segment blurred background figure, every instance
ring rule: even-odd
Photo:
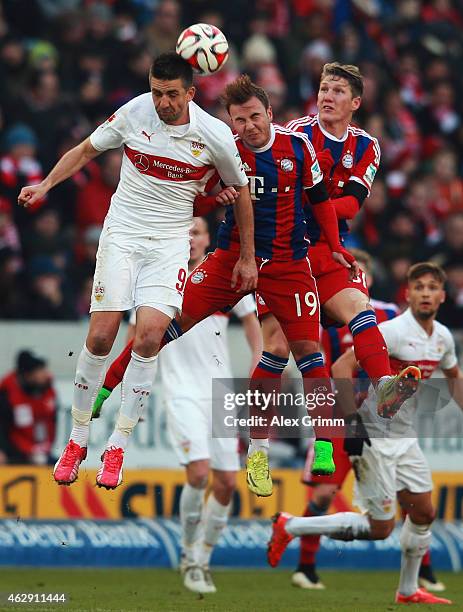
[[[55,435],[55,423],[57,404],[56,392],[53,387],[53,380],[45,360],[28,351],[24,350],[17,354],[15,370],[7,374],[0,382],[0,463],[20,463],[41,465],[49,463],[53,460],[50,454]]]

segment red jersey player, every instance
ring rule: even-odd
[[[307,136],[293,132],[271,123],[272,113],[266,92],[252,83],[248,76],[242,76],[226,87],[224,98],[234,128],[238,135],[236,141],[245,172],[250,180],[251,196],[254,202],[254,235],[256,259],[259,272],[257,289],[264,297],[281,326],[304,379],[305,386],[310,387],[309,379],[324,379],[328,376],[319,347],[319,309],[316,290],[307,256],[306,227],[303,206],[304,189],[314,210],[314,215],[322,226],[334,256],[342,265],[356,273],[357,265],[353,257],[340,246],[335,209],[329,199],[315,154]],[[239,254],[239,235],[237,231],[234,207],[230,207],[218,234],[218,247],[190,276],[186,282],[182,316],[171,322],[163,342],[174,340],[198,322],[217,311],[236,304],[242,296],[234,270],[235,263]],[[272,491],[272,483],[268,467],[267,448],[259,443],[252,451],[248,459],[248,485],[257,495],[268,496]],[[260,362],[253,376],[254,380],[268,378],[266,370],[285,366],[278,362],[269,364]]]
[[[288,123],[288,128],[305,133],[313,143],[323,171],[328,191],[335,205],[339,223],[339,233],[341,242],[348,229],[347,220],[353,218],[369,193],[380,162],[380,150],[377,140],[362,130],[351,125],[353,113],[360,107],[363,90],[363,79],[356,66],[331,63],[325,65],[322,72],[317,104],[319,113],[313,117],[307,116]],[[412,373],[409,369],[392,378],[384,339],[378,329],[374,309],[369,303],[368,290],[360,277],[354,278],[331,257],[324,234],[311,211],[307,209],[307,229],[311,244],[309,255],[313,275],[316,280],[320,303],[323,307],[323,315],[334,322],[349,326],[357,359],[371,380],[378,381],[379,403],[398,407],[406,397],[409,388],[402,384],[402,379]],[[262,323],[264,342],[264,355],[271,361],[287,359],[290,349],[276,319],[258,299],[258,310]],[[315,445],[315,454],[312,469],[314,473],[333,473],[331,449]]]

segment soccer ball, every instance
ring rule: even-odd
[[[228,57],[228,43],[224,34],[216,27],[209,24],[199,23],[186,28],[180,35],[177,41],[176,52],[191,65],[196,72],[201,75],[209,75],[218,71],[225,63]]]

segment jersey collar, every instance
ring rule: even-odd
[[[419,323],[412,313],[410,308],[406,308],[408,309],[402,314],[409,320],[410,325],[414,326],[416,330],[422,338],[428,339],[433,336],[435,331],[435,326],[433,321],[433,327],[431,336],[428,335],[428,334]]]
[[[347,138],[348,134],[348,130],[346,127],[346,130],[343,136],[339,139],[325,130],[322,125],[320,121],[319,114],[316,115],[316,120],[321,131],[324,135],[326,137],[334,141],[339,142],[344,142]]]
[[[173,131],[171,133],[169,129],[170,126],[159,119],[163,127],[169,134],[172,138],[183,138],[190,134],[196,128],[197,122],[196,105],[192,100],[188,104],[189,117],[190,121],[189,122],[189,126],[186,132],[182,134],[178,134]]]
[[[253,147],[245,144],[246,148],[256,153],[260,153],[269,150],[272,146],[275,140],[275,129],[273,123],[271,123],[270,126],[270,138],[266,145],[262,147],[258,148]]]

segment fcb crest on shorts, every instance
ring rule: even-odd
[[[198,284],[202,283],[207,276],[207,274],[204,270],[200,269],[195,271],[194,271],[190,277],[191,282],[194,284]]]
[[[103,301],[105,293],[105,288],[103,284],[100,281],[95,285],[94,290],[94,296],[96,301],[99,302]]]
[[[200,142],[196,141],[192,141],[191,144],[191,152],[193,156],[198,157],[200,156],[204,149],[205,149],[206,145]]]

